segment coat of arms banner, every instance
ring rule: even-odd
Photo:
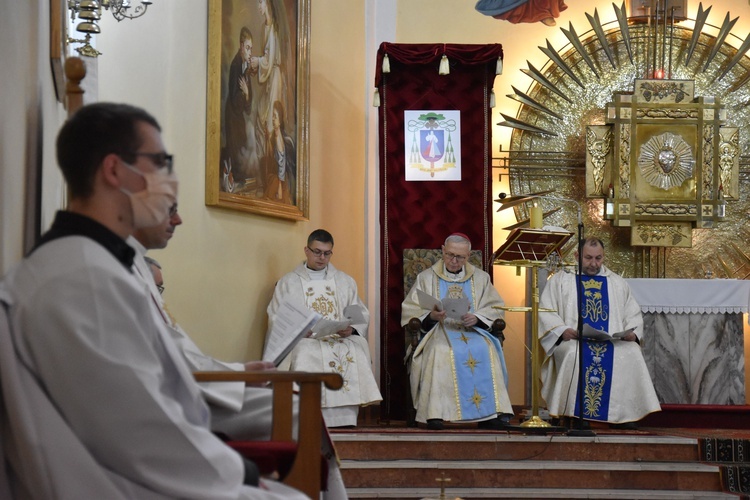
[[[407,181],[442,181],[461,180],[461,146],[460,141],[461,131],[460,112],[456,110],[429,111],[425,110],[404,110],[405,163],[406,167],[405,177]]]

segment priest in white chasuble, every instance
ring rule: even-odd
[[[507,373],[501,345],[498,339],[489,333],[492,323],[504,314],[499,308],[504,302],[491,282],[488,274],[467,262],[471,249],[471,244],[466,234],[454,233],[447,238],[442,248],[442,259],[430,268],[420,273],[402,305],[402,326],[417,317],[422,323],[422,333],[419,343],[411,354],[410,379],[412,395],[418,422],[426,423],[429,429],[441,430],[444,422],[478,422],[481,428],[500,429],[506,426],[513,413],[507,390]],[[464,303],[465,311],[454,312],[446,306],[447,299],[457,299]],[[432,297],[442,303],[430,305],[424,294]]]
[[[635,422],[648,414],[660,410],[658,399],[641,351],[640,343],[644,334],[641,310],[624,279],[604,266],[604,244],[596,238],[587,238],[581,246],[582,272],[581,282],[583,297],[582,318],[585,328],[605,340],[586,339],[583,343],[584,370],[583,419],[635,427]],[[542,394],[551,415],[575,417],[579,416],[578,389],[578,297],[575,273],[559,272],[548,281],[540,298],[540,309],[551,309],[557,312],[539,312],[539,338],[546,355],[541,371],[542,383]]]
[[[330,262],[334,244],[332,235],[321,228],[310,233],[305,249],[306,261],[280,279],[276,285],[273,298],[267,309],[269,321],[266,343],[268,347],[280,306],[286,301],[303,305],[329,320],[343,320],[346,307],[354,305],[362,312],[362,321],[328,335],[313,328],[312,338],[303,338],[280,364],[279,369],[292,371],[337,372],[344,378],[343,388],[335,391],[324,388],[322,399],[323,416],[327,427],[356,426],[359,407],[380,402],[382,398],[373,375],[368,343],[366,337],[370,314],[358,295],[356,282],[351,277],[335,268]]]

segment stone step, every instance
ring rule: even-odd
[[[340,458],[355,460],[403,459],[424,460],[436,460],[447,458],[454,460],[541,460],[554,461],[601,460],[627,462],[641,461],[652,462],[696,462],[699,458],[697,439],[668,436],[623,436],[569,437],[560,435],[546,436],[533,436],[503,433],[481,434],[424,433],[409,434],[387,433],[332,434]]]
[[[458,497],[463,500],[486,499],[542,499],[571,500],[576,499],[621,500],[724,500],[737,499],[736,495],[711,491],[642,490],[624,489],[564,489],[518,488],[457,488],[447,487],[445,491],[446,498],[452,499]],[[422,499],[426,498],[439,499],[440,491],[438,486],[429,488],[347,488],[348,498],[361,500],[390,499]]]
[[[580,488],[608,490],[633,488],[641,490],[708,491],[721,491],[718,467],[699,463],[677,462],[560,461],[528,460],[391,460],[361,461],[344,459],[341,463],[342,475],[347,488],[433,488],[437,478],[444,472],[452,488],[503,488],[522,489],[528,487],[561,490],[571,488]]]
[[[438,432],[393,430],[384,432],[372,431],[331,432],[341,461],[341,470],[350,498],[439,498],[438,477],[450,478],[446,498],[553,498],[702,499],[728,499],[736,496],[722,492],[719,466],[700,463],[698,439],[645,431],[637,433],[601,432],[591,437],[572,437],[561,434],[537,435],[511,432],[449,431]]]

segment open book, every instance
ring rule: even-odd
[[[347,328],[353,324],[365,324],[364,310],[361,306],[354,304],[345,308],[343,312],[344,320],[331,320],[324,318],[318,313],[299,305],[288,302],[283,302],[276,313],[273,329],[270,333],[263,357],[263,361],[272,361],[277,367],[303,337],[304,339],[309,332],[313,332],[311,338],[322,338],[336,333]]]
[[[623,337],[632,330],[627,330],[610,334],[603,330],[598,330],[594,328],[587,324],[584,324],[583,329],[583,334],[584,338],[589,338],[597,340],[606,340],[619,339],[623,338]]]
[[[426,293],[421,290],[417,290],[418,299],[420,307],[429,310],[433,310],[436,306],[439,311],[446,311],[448,317],[459,321],[463,315],[469,312],[470,306],[468,298],[464,297],[460,298],[444,298],[442,301]]]
[[[314,326],[321,319],[321,315],[304,307],[288,302],[282,302],[276,314],[272,330],[269,335],[263,358],[264,361],[272,361],[277,367],[297,344]]]

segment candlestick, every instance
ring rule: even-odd
[[[542,222],[543,216],[542,207],[537,203],[533,203],[530,209],[530,228],[535,229],[540,229],[542,226]]]

